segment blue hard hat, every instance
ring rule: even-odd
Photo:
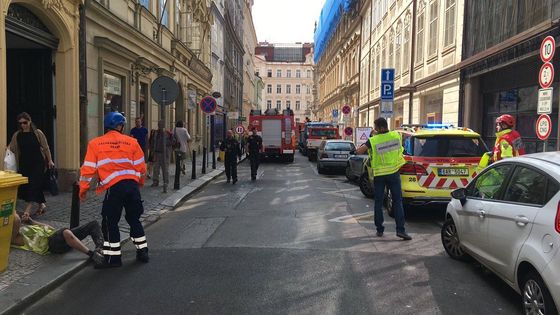
[[[126,119],[121,113],[117,112],[110,112],[105,116],[104,121],[104,128],[107,129],[115,129],[120,125],[125,125],[126,123]]]

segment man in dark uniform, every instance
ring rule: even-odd
[[[225,152],[225,171],[228,184],[232,178],[234,185],[237,181],[237,159],[241,160],[241,150],[239,142],[234,138],[233,131],[229,130],[227,132],[227,138],[221,143],[220,150]]]
[[[246,148],[247,153],[248,151],[250,161],[251,169],[251,180],[256,180],[257,172],[259,166],[260,152],[262,148],[262,138],[257,134],[257,130],[253,126],[252,130],[252,134],[248,138]]]

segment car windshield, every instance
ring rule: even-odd
[[[353,143],[343,142],[330,142],[325,145],[325,150],[334,151],[351,151],[355,149],[354,145]]]
[[[433,137],[415,137],[411,140],[407,139],[406,141],[414,141],[412,143],[405,143],[405,147],[409,147],[410,144],[414,146],[405,151],[412,152],[414,156],[427,157],[481,157],[487,149],[483,141],[478,137],[442,136],[435,136]]]
[[[312,129],[310,130],[310,134],[311,136],[322,137],[329,137],[333,138],[337,135],[336,134],[337,131],[333,129]]]

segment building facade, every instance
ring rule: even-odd
[[[243,78],[244,74],[243,69],[244,52],[243,43],[243,14],[244,0],[229,0],[225,2],[225,12],[224,53],[225,57],[224,86],[224,92],[222,97],[224,98],[224,108],[228,115],[226,127],[228,129],[235,127],[239,122],[239,117],[243,117]]]
[[[59,179],[62,189],[77,179],[77,171],[80,166],[80,36],[79,31],[83,17],[83,1],[77,0],[60,1],[48,0],[0,0],[0,77],[0,123],[6,127],[0,128],[0,151],[4,151],[13,134],[18,129],[16,117],[20,112],[29,112],[35,125],[45,133],[55,162],[59,170]]]
[[[264,113],[267,109],[275,108],[281,111],[285,109],[289,108],[294,112],[295,122],[304,122],[306,117],[310,116],[313,103],[313,97],[312,93],[313,83],[313,44],[306,43],[286,44],[274,44],[263,42],[257,46],[255,53],[255,65],[257,74],[262,78],[264,86],[261,109]]]
[[[460,73],[456,66],[461,61],[463,20],[463,1],[415,0],[373,0],[365,2],[361,11],[362,21],[361,78],[359,125],[372,127],[374,119],[380,116],[380,98],[381,68],[395,68],[395,98],[393,106],[393,117],[389,120],[393,128],[405,123],[449,123],[457,125],[459,120]]]
[[[211,133],[212,143],[216,145],[217,143],[225,138],[226,123],[226,119],[224,107],[224,103],[225,71],[225,54],[224,49],[225,21],[224,17],[225,7],[224,0],[213,0],[211,4],[211,9],[213,16],[213,21],[211,33],[211,61],[212,83],[212,90],[220,93],[220,97],[216,98],[218,108],[215,114],[212,118],[211,129],[212,129]]]
[[[360,60],[361,20],[359,14],[361,1],[355,1],[352,7],[339,21],[334,32],[326,44],[322,54],[316,57],[316,73],[318,81],[317,118],[323,121],[331,121],[339,126],[342,130],[346,127],[355,127],[358,110],[360,86]],[[347,105],[353,110],[348,114],[342,114],[342,108]]]
[[[557,22],[560,15],[560,1],[554,0],[531,1],[527,0],[490,2],[467,0],[463,60],[461,64],[464,93],[461,98],[460,107],[464,124],[481,132],[488,145],[492,145],[495,140],[495,119],[502,114],[512,114],[516,119],[516,129],[522,134],[527,153],[541,152],[546,145],[547,151],[560,150],[558,130],[559,99],[556,95],[560,86],[556,76],[553,81],[552,121],[552,132],[546,143],[537,139],[535,131],[535,123],[538,116],[537,111],[539,84],[538,80],[539,70],[543,64],[539,56],[539,52],[543,39],[547,36],[554,36],[558,47],[560,40],[560,29]],[[551,62],[556,66],[559,56],[558,51]]]
[[[244,0],[243,13],[244,18],[243,20],[244,30],[243,43],[245,54],[243,64],[244,64],[243,71],[243,94],[242,117],[244,117],[242,123],[245,127],[248,127],[249,120],[248,118],[251,110],[258,108],[257,91],[259,87],[257,83],[258,78],[255,74],[255,63],[254,55],[257,42],[257,38],[252,16],[252,8],[254,1],[252,0]]]

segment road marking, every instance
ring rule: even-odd
[[[335,218],[328,220],[329,222],[342,223],[353,224],[368,223],[374,223],[373,219],[373,215],[372,211],[369,211],[369,212],[347,215]]]

